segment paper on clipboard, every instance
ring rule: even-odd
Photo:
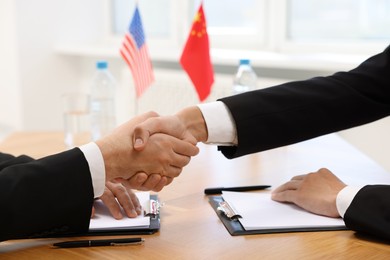
[[[342,218],[334,218],[317,215],[309,212],[297,206],[292,204],[276,202],[271,199],[271,194],[263,192],[259,193],[237,192],[223,192],[222,198],[234,207],[241,217],[239,220],[245,230],[256,230],[302,228],[346,227]]]
[[[91,219],[89,229],[91,231],[99,230],[122,229],[120,228],[127,229],[130,227],[140,228],[143,227],[149,227],[150,223],[150,217],[142,214],[135,218],[127,218],[123,212],[122,213],[124,217],[119,220],[114,219],[108,209],[101,200],[97,200],[94,204],[95,210],[95,216]],[[137,192],[136,194],[138,198],[143,209],[148,209],[150,206],[150,192]]]

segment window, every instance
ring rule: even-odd
[[[213,46],[218,47],[233,48],[240,46],[258,48],[261,44],[265,42],[265,30],[264,17],[266,12],[265,4],[266,0],[223,0],[223,12],[220,7],[221,0],[208,0],[204,2],[204,10],[206,17],[208,28],[208,32]],[[146,35],[150,41],[158,41],[165,40],[170,42],[173,48],[183,43],[187,37],[194,16],[199,6],[200,1],[164,0],[146,0],[142,1],[138,1]],[[123,35],[127,28],[133,13],[136,0],[114,0],[112,3],[112,32],[114,36]]]
[[[378,44],[383,47],[387,45],[390,38],[390,0],[329,0],[325,1],[311,0],[222,0],[204,0],[204,9],[206,16],[211,47],[221,49],[239,49],[263,51],[316,50],[337,49],[335,46],[348,51],[355,50],[350,46],[357,46],[361,49],[365,49],[372,44],[378,50]],[[139,0],[140,11],[149,45],[174,49],[180,48],[186,40],[191,23],[201,0]],[[113,35],[122,36],[128,26],[134,10],[136,0],[113,0],[111,22]]]
[[[288,39],[295,41],[322,41],[326,40],[338,42],[343,41],[377,41],[390,39],[390,0],[330,0],[324,1],[302,0],[290,0],[288,6],[288,12],[289,22],[287,23],[288,29]]]
[[[170,0],[148,0],[146,1],[138,1],[145,33],[151,37],[157,38],[162,37],[170,37],[171,15]],[[118,35],[122,35],[126,32],[129,25],[134,12],[136,0],[113,0],[112,3],[112,13],[113,11],[112,20],[112,30],[114,34]]]
[[[224,0],[222,5],[220,0],[208,0],[204,2],[204,9],[207,21],[208,32],[212,46],[219,48],[245,48],[258,49],[264,46],[266,41],[266,0]],[[190,14],[195,14],[199,5],[199,1],[194,1]]]

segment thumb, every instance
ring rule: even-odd
[[[147,143],[150,136],[150,132],[147,130],[141,127],[136,127],[134,130],[133,136],[134,140],[133,141],[134,145],[134,149],[137,151],[142,151],[145,147]]]

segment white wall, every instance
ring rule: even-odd
[[[0,84],[1,91],[0,102],[1,110],[0,122],[17,130],[58,129],[62,122],[60,97],[63,92],[77,90],[79,78],[78,68],[79,64],[78,59],[59,55],[55,50],[56,46],[61,43],[65,43],[70,40],[77,43],[93,42],[101,38],[103,21],[102,17],[101,0],[69,0],[65,1],[59,0],[2,0],[0,4],[1,20],[0,30],[1,40],[0,56],[1,58],[0,71],[6,74],[1,76],[3,84]]]
[[[8,131],[15,128],[20,128],[22,125],[22,114],[21,110],[22,108],[21,104],[20,77],[18,63],[18,40],[16,34],[17,30],[16,25],[16,8],[13,0],[2,0],[0,3],[0,77],[0,136],[3,131]]]
[[[23,96],[23,115],[24,129],[34,130],[43,129],[58,129],[62,122],[60,97],[63,92],[76,91],[79,87],[79,61],[71,57],[65,57],[58,54],[55,49],[58,44],[65,43],[70,41],[78,43],[94,43],[102,37],[102,31],[98,29],[103,27],[103,13],[100,0],[69,0],[65,1],[59,0],[36,0],[32,1],[24,0],[19,0],[17,5],[18,15],[18,24],[19,50],[20,54]]]

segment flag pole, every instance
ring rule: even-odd
[[[137,116],[138,114],[138,98],[136,86],[134,88],[135,92],[134,105],[134,116]],[[138,6],[138,2],[139,4],[138,0],[135,0],[135,5],[137,9]]]
[[[136,92],[135,94],[135,98],[134,101],[135,99],[134,106],[134,116],[137,116],[138,114],[138,97]]]

